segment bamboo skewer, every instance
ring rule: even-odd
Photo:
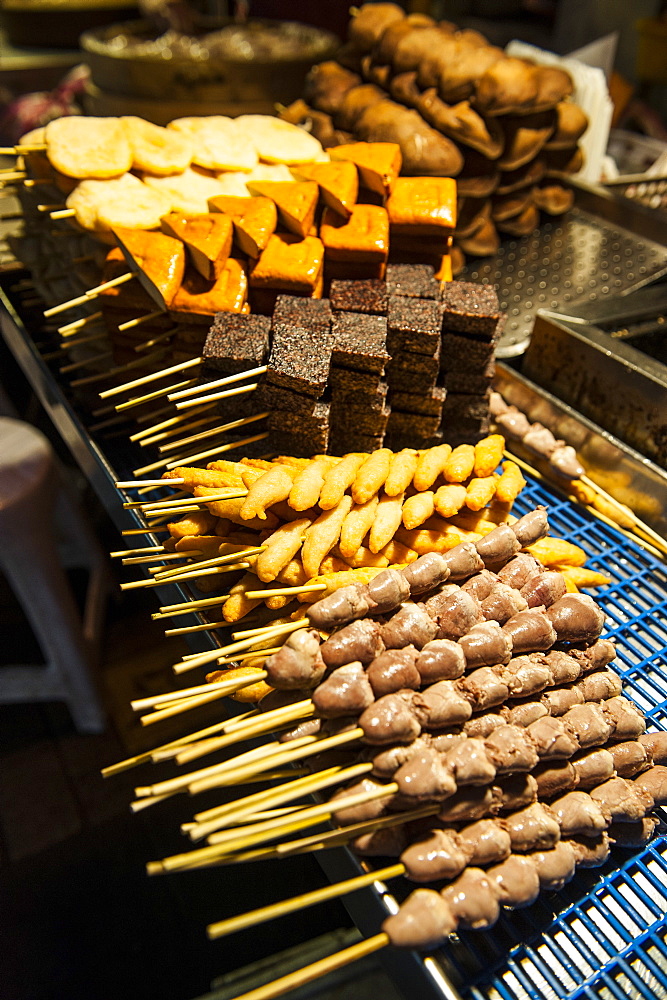
[[[120,584],[120,589],[125,590],[140,589],[146,587],[152,587],[163,586],[170,583],[179,583],[190,579],[194,579],[206,576],[213,576],[242,569],[249,569],[249,563],[243,561],[236,563],[203,570],[195,571],[180,575],[177,579],[144,579]]]
[[[199,427],[201,428],[216,422],[219,418],[219,414],[214,413],[210,413],[197,420],[192,420],[189,422],[183,422],[181,417],[177,418],[178,424],[183,423],[183,426],[176,426],[154,434],[150,436],[143,435],[139,443],[141,447],[145,447],[153,445],[187,431],[192,431]],[[162,452],[163,448],[157,449]]]
[[[151,614],[151,618],[154,620],[181,614],[188,613],[204,608],[212,607],[220,604],[226,599],[224,594],[210,598],[206,598],[184,602],[174,605],[161,606],[158,612]]]
[[[170,401],[176,401],[194,395],[198,391],[202,389],[210,390],[220,388],[227,385],[263,374],[268,370],[268,366],[264,365],[255,368],[214,380],[204,386],[200,385],[189,389],[186,389],[176,392],[169,396]]]
[[[71,336],[81,328],[99,321],[103,320],[103,313],[99,311],[69,323],[57,328],[57,332],[63,337],[67,337]]]
[[[106,361],[113,358],[113,352],[107,351],[60,367],[59,370],[60,374],[66,374],[80,369],[89,367],[101,361]]]
[[[189,626],[184,626],[165,629],[164,632],[165,636],[176,636],[201,632],[211,631],[229,626],[229,622],[223,620],[212,622]]]
[[[226,390],[202,396],[197,398],[176,403],[175,406],[178,411],[206,404],[215,402],[228,397],[253,391],[258,388],[258,383],[255,382],[248,385],[237,388],[233,390]]]
[[[91,384],[94,382],[101,381],[141,366],[147,363],[164,357],[165,349],[161,349],[151,355],[117,366],[106,371],[71,383],[72,386]]]
[[[175,386],[171,385],[137,397],[133,397],[122,403],[118,404],[113,408],[118,412],[125,412],[126,410],[141,406],[156,399],[166,396]],[[191,384],[196,379],[188,379],[174,384],[180,386]],[[170,405],[163,408],[160,412],[167,413],[173,413],[173,407]],[[151,413],[150,420],[157,414]],[[145,433],[150,433],[150,427]],[[136,440],[132,437],[131,440]]]
[[[225,565],[236,560],[260,554],[267,546],[257,546],[255,547],[241,547],[237,550],[205,560],[200,561],[195,564],[197,568],[201,569]],[[157,579],[163,580],[174,579],[182,575],[184,570],[180,568],[166,570],[160,573]]]
[[[117,330],[121,332],[131,329],[151,320],[165,315],[164,310],[157,310],[143,316],[130,320],[124,322],[118,325]],[[168,333],[172,333],[174,331],[168,331]]]
[[[269,411],[265,411],[254,415],[238,419],[208,430],[179,440],[157,448],[160,453],[203,440],[249,424],[264,419],[270,415]],[[201,453],[200,457],[207,457],[209,453]]]
[[[194,462],[222,454],[227,452],[267,438],[269,432],[264,432],[243,439],[235,440],[215,448],[210,449],[204,452],[183,456],[178,459],[167,462],[165,465],[167,471],[184,464],[188,465]],[[239,420],[235,426],[241,426],[248,423],[258,417],[252,417]]]
[[[153,381],[158,380],[164,376],[187,370],[201,364],[201,358],[196,358],[169,367],[158,372],[150,374],[113,388],[100,393],[100,398],[108,398],[114,395],[117,395],[129,389],[148,384]]]
[[[167,497],[160,501],[130,501],[122,503],[125,509],[139,508],[146,511],[164,507],[176,510],[180,506],[184,506],[221,500],[236,499],[246,496],[248,491],[244,487],[240,490],[233,487],[222,487],[220,492],[208,497],[196,498],[183,491],[183,496],[187,498],[187,503],[180,499],[176,500],[172,497]],[[180,485],[184,483],[183,479],[171,479],[153,481],[165,486],[173,484]]]
[[[135,277],[134,272],[128,272],[111,280],[102,283],[87,291],[82,295],[50,308],[44,311],[45,319],[76,306],[84,304],[90,301],[108,289],[118,286],[127,282]]]

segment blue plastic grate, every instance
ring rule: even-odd
[[[492,931],[463,933],[452,944],[446,958],[463,995],[471,1000],[575,1000],[580,997],[610,1000],[667,1000],[667,945],[664,939],[667,909],[667,828],[661,823],[658,836],[646,847],[634,853],[615,847],[605,867],[578,871],[576,877],[559,892],[543,893],[534,905],[524,910],[506,911]],[[551,534],[565,538],[587,551],[587,566],[610,575],[612,583],[591,593],[607,615],[606,637],[616,640],[618,655],[613,665],[623,679],[624,693],[646,713],[648,729],[667,729],[667,567],[639,546],[546,486],[530,481],[513,509],[520,515],[540,504],[548,506]]]

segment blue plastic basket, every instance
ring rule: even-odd
[[[627,849],[615,848],[604,868],[579,871],[574,880],[558,892],[543,893],[531,908],[505,913],[491,931],[462,933],[446,951],[453,978],[463,995],[474,1000],[570,1000],[582,997],[667,999],[667,945],[664,941],[667,901],[667,829],[662,823],[649,846],[632,854]],[[610,575],[611,583],[593,594],[607,616],[605,636],[616,640],[618,655],[613,665],[623,679],[624,693],[646,713],[648,729],[667,729],[667,571],[665,565],[623,535],[552,490],[531,480],[515,504],[514,513],[522,514],[542,503],[548,507],[551,532],[580,546],[587,552],[587,566]]]

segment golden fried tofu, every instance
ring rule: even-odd
[[[182,241],[195,268],[206,280],[213,281],[222,274],[231,251],[233,232],[233,225],[230,217],[220,213],[208,213],[203,215],[189,216],[182,213],[170,213],[161,220],[162,231]]]
[[[353,207],[357,202],[359,181],[357,168],[352,162],[346,161],[302,164],[291,168],[291,172],[297,180],[311,180],[318,184],[320,198],[326,205],[339,215],[349,217]]]
[[[329,151],[332,161],[350,161],[357,166],[362,185],[380,194],[383,198],[389,195],[392,191],[401,169],[402,161],[400,146],[396,143],[378,142],[356,142],[333,147]]]
[[[252,268],[250,275],[250,286],[262,288],[280,288],[308,295],[313,293],[321,280],[324,252],[323,244],[319,238],[308,236],[302,239],[292,234],[274,234],[270,238],[266,247]]]
[[[349,261],[359,263],[380,264],[386,262],[389,249],[389,224],[386,210],[380,206],[357,204],[352,209],[350,217],[346,220],[329,208],[325,209],[320,230],[320,237],[324,246],[327,261]]]
[[[443,236],[443,230],[452,232],[456,224],[457,191],[455,179],[443,177],[399,177],[396,182],[386,204],[392,236]]]
[[[290,182],[272,181],[249,181],[246,186],[252,195],[269,197],[276,205],[280,222],[291,232],[303,237],[309,234],[314,221],[316,207],[318,202],[319,190],[318,185],[313,181],[294,181]]]
[[[199,272],[192,269],[187,272],[181,285],[171,302],[170,312],[174,318],[180,318],[183,314],[210,317],[219,312],[241,312],[247,300],[248,280],[245,262],[234,258],[227,258],[220,274],[212,281],[205,280]]]
[[[264,250],[276,227],[278,215],[275,203],[271,199],[264,197],[242,197],[227,195],[219,195],[208,200],[209,211],[213,213],[218,212],[228,215],[232,220],[234,227],[234,238],[240,249],[250,257],[255,258]]]
[[[135,271],[143,287],[161,308],[168,307],[182,282],[185,270],[185,248],[181,242],[162,233],[138,231],[122,228],[114,228],[114,234],[131,270]]]

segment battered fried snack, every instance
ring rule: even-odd
[[[242,520],[250,520],[255,517],[265,520],[267,508],[289,496],[293,485],[295,470],[283,465],[277,464],[261,475],[249,488],[248,494],[240,510]]]
[[[178,521],[167,524],[167,527],[172,538],[179,539],[189,536],[193,536],[204,535],[212,531],[216,519],[214,515],[205,509],[188,515]]]
[[[501,462],[505,446],[505,440],[503,436],[495,433],[484,438],[474,446],[474,463],[473,472],[474,476],[481,478],[491,476]]]
[[[399,452],[394,454],[391,459],[389,473],[384,485],[385,494],[393,496],[404,493],[413,479],[417,466],[418,457],[417,452],[413,449],[406,448]]]
[[[552,568],[561,573],[565,579],[567,583],[572,583],[577,589],[590,587],[603,586],[611,583],[611,578],[603,573],[592,570],[582,566],[576,566],[560,564],[554,564]]]
[[[267,163],[279,163],[290,164],[311,162],[322,158],[323,150],[318,140],[301,128],[269,115],[242,115],[233,120],[241,135],[246,137],[248,142],[257,152],[261,160]]]
[[[342,527],[340,539],[338,547],[341,555],[344,559],[353,558],[361,546],[364,539],[370,530],[375,520],[379,500],[379,496],[376,494],[363,504],[354,504],[346,517]]]
[[[526,550],[546,566],[558,565],[568,567],[580,567],[584,565],[586,559],[586,555],[583,549],[571,543],[559,538],[545,537],[527,547]]]
[[[435,506],[435,494],[431,491],[417,492],[414,496],[408,498],[404,503],[402,513],[402,522],[405,528],[410,530],[418,527],[434,514]]]
[[[276,579],[279,575],[290,563],[299,551],[303,542],[306,531],[312,523],[312,518],[301,518],[282,525],[264,540],[265,550],[259,554],[255,567],[255,571],[260,581],[268,583]]]
[[[512,503],[525,486],[526,482],[518,465],[511,461],[504,461],[502,465],[503,472],[496,484],[496,499],[503,503]]]
[[[306,539],[302,548],[302,562],[308,578],[316,576],[324,559],[338,542],[344,521],[352,506],[352,497],[345,494],[335,507],[324,512],[306,531]]]
[[[447,482],[454,483],[461,483],[469,477],[473,471],[475,460],[475,450],[473,445],[461,444],[452,451],[445,464],[443,471],[443,475]]]
[[[248,704],[255,704],[274,690],[261,677],[256,683],[245,686],[230,696],[237,702]],[[261,666],[258,665],[255,657],[252,664],[244,665],[220,672],[220,677],[215,678],[224,681],[250,677],[263,673]]]
[[[419,491],[426,490],[435,483],[438,477],[444,470],[447,461],[452,451],[451,445],[443,444],[418,453],[418,459],[413,481],[414,488]]]
[[[436,492],[434,496],[434,506],[438,513],[443,517],[451,517],[459,511],[465,504],[467,496],[467,491],[466,487],[455,483],[441,486]]]
[[[245,596],[246,591],[257,590],[257,576],[252,572],[246,572],[240,580],[230,588],[230,596],[221,607],[224,620],[231,623],[239,620],[262,603],[262,599],[250,599]]]
[[[328,456],[318,456],[301,469],[295,477],[293,483],[288,500],[290,507],[297,511],[304,511],[317,504],[324,484],[324,478],[328,469],[337,464],[339,460]]]
[[[173,130],[167,129],[135,116],[124,116],[119,119],[123,126],[132,151],[132,168],[141,171],[156,175],[167,175],[181,172],[189,166],[195,153],[194,145],[190,138]]]
[[[76,221],[82,228],[91,232],[107,234],[117,226],[140,230],[152,229],[159,226],[161,217],[172,208],[172,200],[167,194],[151,190],[132,174],[126,173],[119,177],[108,179],[86,179],[77,184],[66,199],[66,206],[74,211]]]
[[[365,453],[349,453],[343,457],[339,463],[325,474],[319,502],[321,509],[326,510],[334,508],[341,500],[345,492],[353,483],[358,471],[368,457]]]
[[[479,511],[488,504],[495,494],[497,477],[491,475],[481,478],[472,478],[469,482],[467,488],[465,503],[470,510]]]
[[[165,473],[162,477],[168,483],[169,479],[177,478],[184,480],[183,489],[192,491],[195,486],[204,486],[212,488],[240,487],[243,491],[244,484],[240,474],[236,470],[235,463],[219,463],[235,468],[225,469],[202,469],[194,467],[177,467]]]
[[[404,494],[389,496],[385,494],[380,498],[376,510],[375,518],[370,531],[369,546],[371,552],[376,553],[382,550],[393,538],[402,521],[402,511]]]
[[[358,469],[352,487],[352,497],[355,503],[364,503],[380,490],[387,478],[391,466],[392,453],[389,449],[381,448],[369,455]]]

